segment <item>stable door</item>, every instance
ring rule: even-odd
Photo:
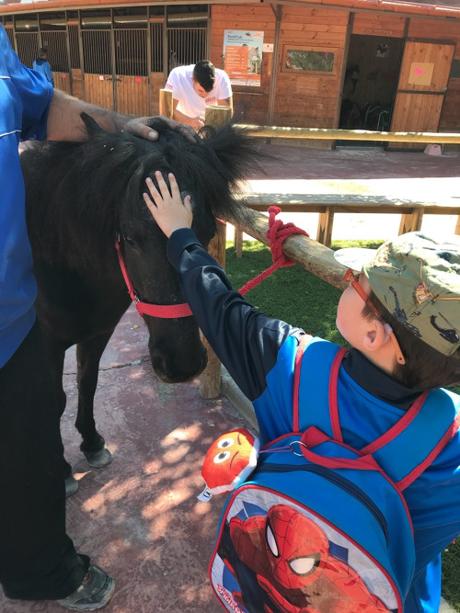
[[[439,126],[440,118],[455,48],[454,44],[432,42],[414,41],[407,41],[405,45],[398,86],[392,117],[391,131],[437,132]],[[418,144],[416,145],[405,145],[411,147],[424,148]],[[400,148],[401,144],[396,145]]]

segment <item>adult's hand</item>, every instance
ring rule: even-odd
[[[120,116],[121,119],[120,124],[121,124],[120,131],[125,131],[133,134],[139,137],[154,141],[158,139],[159,135],[158,131],[151,127],[151,122],[156,119],[160,119],[164,122],[168,124],[169,127],[181,133],[185,138],[191,142],[196,142],[197,136],[192,127],[190,127],[168,118],[161,116],[136,118]]]
[[[158,132],[150,125],[154,117],[137,118],[117,113],[91,104],[70,96],[59,90],[55,90],[50,106],[47,125],[48,140],[66,140],[81,141],[86,140],[87,134],[81,118],[81,113],[87,113],[104,129],[111,132],[127,131],[145,139],[152,140],[158,139]],[[179,131],[189,142],[196,142],[197,137],[192,128],[185,126],[167,118],[161,117],[170,127]]]

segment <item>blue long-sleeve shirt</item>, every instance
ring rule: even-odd
[[[23,66],[11,46],[4,28],[0,24],[0,229],[0,368],[9,360],[30,330],[35,320],[33,305],[36,297],[36,287],[33,274],[31,250],[26,227],[24,183],[19,161],[18,146],[20,139],[35,138],[44,138],[46,134],[47,113],[52,98],[53,88],[43,75]]]
[[[47,80],[54,86],[54,80],[52,74],[51,67],[48,61],[43,59],[37,58],[39,59],[34,60],[33,65],[33,70],[43,74]]]

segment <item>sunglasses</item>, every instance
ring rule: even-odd
[[[366,306],[370,309],[376,318],[382,321],[382,317],[374,305],[369,300],[369,296],[359,281],[360,273],[356,273],[350,268],[346,270],[343,276],[343,280],[350,284],[350,285],[357,293],[364,302]],[[399,343],[393,331],[391,329],[391,341],[395,347],[397,363],[401,364],[405,364],[405,359],[400,347]]]
[[[343,280],[350,284],[364,302],[368,308],[370,308],[374,315],[380,320],[381,317],[374,305],[369,301],[369,297],[367,293],[361,284],[359,280],[360,274],[355,272],[350,268],[344,273]]]

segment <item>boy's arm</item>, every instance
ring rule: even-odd
[[[252,400],[258,398],[267,386],[266,376],[276,363],[280,347],[288,337],[302,332],[279,320],[270,318],[259,312],[233,290],[223,270],[205,250],[191,229],[192,217],[190,200],[187,196],[183,206],[175,179],[170,174],[169,178],[172,192],[177,198],[177,203],[171,205],[172,196],[166,203],[161,195],[156,206],[145,194],[146,202],[160,227],[170,239],[167,246],[169,260],[179,274],[184,297],[190,305],[200,327],[218,356],[242,390]],[[156,178],[161,189],[168,190],[163,178],[157,173]],[[147,184],[152,195],[158,192],[148,178]]]

